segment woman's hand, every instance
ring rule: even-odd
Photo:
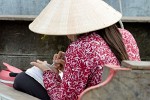
[[[65,59],[65,53],[61,51],[59,51],[58,54],[54,54],[53,60],[54,66],[56,69],[63,71],[64,69],[65,62],[64,57]]]
[[[53,59],[54,60],[60,59],[64,59],[65,57],[65,52],[61,51],[60,51],[56,54],[54,54]]]
[[[47,70],[51,70],[53,72],[57,73],[58,75],[59,71],[59,70],[54,67],[50,67],[52,66],[46,62],[48,61],[42,61],[38,60],[35,62],[31,62],[30,64],[37,67],[43,71],[43,72]]]

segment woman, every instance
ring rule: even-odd
[[[110,63],[116,65],[120,65],[122,60],[140,60],[139,51],[135,40],[131,34],[126,30],[122,29],[118,29],[115,24],[121,19],[121,14],[115,10],[103,1],[101,0],[52,0],[48,5],[35,20],[31,23],[29,27],[33,32],[46,34],[49,35],[67,35],[67,37],[73,41],[68,47],[65,53],[64,52],[60,52],[54,56],[54,67],[49,67],[42,61],[38,60],[35,62],[31,62],[31,64],[37,67],[43,71],[43,79],[45,88],[49,96],[53,100],[77,100],[79,94],[87,88],[91,86],[99,84],[101,81],[103,69],[103,65]],[[59,70],[63,70],[63,78],[61,79],[59,75]]]
[[[65,54],[65,63],[64,60],[59,56],[63,56],[63,52],[60,52],[54,56],[54,60],[56,64],[55,68],[56,68],[55,70],[48,68],[50,67],[45,67],[45,63],[44,65],[42,61],[37,60],[37,62],[31,62],[31,64],[36,66],[40,68],[44,73],[43,75],[44,79],[45,87],[47,90],[49,95],[52,100],[76,100],[78,95],[85,89],[91,86],[96,85],[101,82],[102,74],[103,70],[103,66],[110,63],[116,65],[120,65],[121,61],[124,60],[140,60],[139,51],[135,41],[132,35],[127,31],[123,29],[118,30],[116,26],[114,25],[113,25],[109,27],[101,30],[100,30],[86,34],[83,34],[83,36],[76,36],[78,37],[68,48]],[[64,73],[63,80],[60,79],[58,73],[57,68],[60,68],[59,64],[64,65]],[[72,36],[68,36],[69,39],[74,40],[75,35],[70,35]]]

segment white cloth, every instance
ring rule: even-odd
[[[30,68],[25,71],[25,73],[33,78],[38,82],[44,87],[43,78],[43,73],[38,67],[34,66]],[[59,74],[62,79],[63,74],[62,72]]]
[[[43,72],[37,67],[34,66],[30,68],[25,71],[25,73],[33,78],[38,82],[44,87],[43,78]]]

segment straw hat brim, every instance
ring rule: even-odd
[[[64,35],[79,34],[88,32],[96,30],[105,28],[114,24],[120,20],[122,16],[120,12],[117,11],[102,0],[51,0],[50,2],[43,10],[35,19],[29,26],[29,29],[34,32],[36,33],[50,35]]]

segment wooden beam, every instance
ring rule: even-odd
[[[6,20],[19,21],[33,21],[35,19],[36,15],[0,15],[0,20]]]
[[[122,22],[139,22],[150,23],[150,17],[123,17],[122,20]]]
[[[150,61],[135,61],[123,60],[121,63],[122,66],[124,67],[131,68],[133,70],[150,70]]]
[[[36,17],[38,15],[0,15],[0,20],[7,20],[20,21],[33,21]],[[121,22],[145,22],[143,23],[147,22],[145,23],[150,23],[150,17],[129,17],[123,16],[121,20],[123,21]]]
[[[0,84],[0,100],[40,100],[37,98],[22,92],[16,90],[11,87],[5,85],[1,83]]]

